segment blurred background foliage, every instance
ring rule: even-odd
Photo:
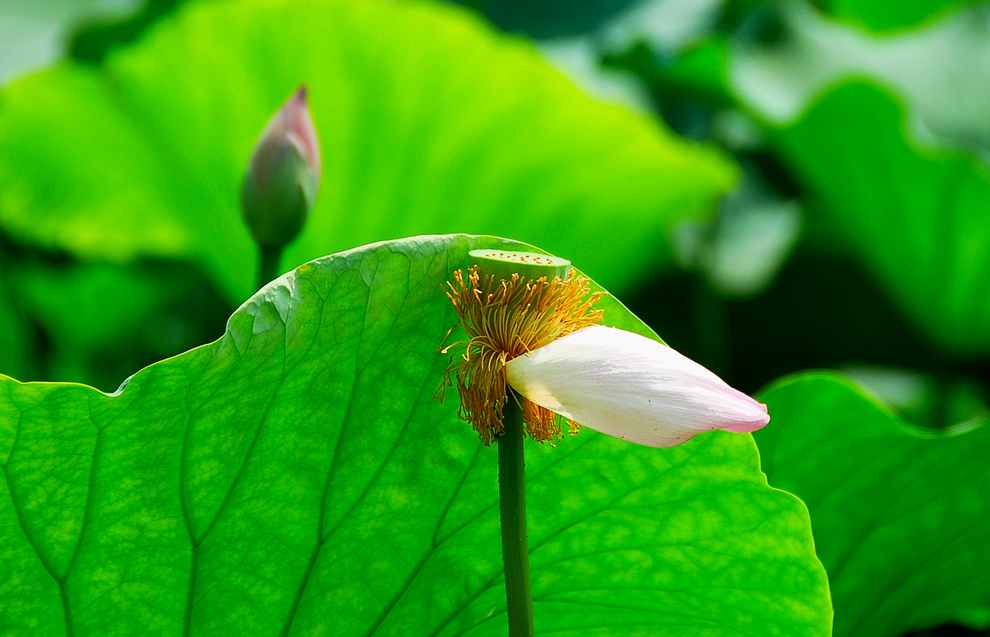
[[[716,150],[680,141],[644,115],[585,95],[524,42],[503,42],[471,17],[425,5],[333,3],[338,19],[327,25],[323,9],[290,11],[279,5],[245,7],[238,3],[195,3],[158,24],[140,40],[107,55],[101,64],[72,59],[10,84],[4,92],[0,128],[0,223],[12,244],[67,254],[82,263],[126,264],[148,260],[179,260],[197,269],[221,295],[218,301],[232,307],[252,293],[255,267],[254,248],[240,218],[237,195],[246,160],[266,119],[302,80],[310,84],[310,102],[324,149],[323,190],[302,236],[287,252],[285,269],[321,255],[378,240],[454,230],[521,237],[568,255],[615,289],[628,288],[671,262],[670,236],[676,223],[704,216],[735,181],[735,168]],[[160,293],[128,297],[153,314]],[[112,388],[124,375],[116,376],[78,378]],[[162,291],[170,286],[145,278],[128,282]],[[21,264],[14,259],[9,277],[17,288]],[[116,300],[109,294],[100,300],[103,311]],[[108,370],[94,361],[97,374]]]
[[[592,2],[464,0],[453,4],[332,2],[337,18],[322,23],[299,11],[217,0],[106,0],[45,2],[2,0],[0,15],[0,371],[27,380],[78,380],[110,391],[139,366],[218,337],[231,310],[251,293],[255,256],[237,213],[237,190],[250,150],[267,117],[301,80],[309,84],[326,167],[317,210],[282,264],[285,270],[316,256],[376,240],[427,232],[484,232],[532,241],[566,256],[619,295],[670,343],[750,393],[785,374],[809,368],[838,368],[914,427],[961,427],[987,414],[990,375],[990,3],[946,0],[822,0],[813,3],[754,0],[596,0]],[[978,634],[990,619],[970,609],[925,616],[926,635]],[[986,573],[973,590],[990,605]],[[901,634],[907,627],[892,621],[882,634]]]

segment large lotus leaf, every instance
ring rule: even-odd
[[[771,483],[799,495],[811,510],[816,546],[829,575],[835,609],[836,637],[893,637],[911,629],[952,621],[990,626],[990,553],[986,550],[990,529],[990,418],[971,422],[942,434],[908,425],[851,383],[831,374],[803,374],[777,383],[762,394],[773,415],[772,425],[757,434],[761,457]]]
[[[990,212],[990,170],[983,160],[969,153],[924,145],[912,138],[904,112],[895,98],[870,82],[848,81],[825,93],[798,119],[774,131],[774,143],[788,165],[819,200],[829,222],[858,253],[909,313],[940,345],[960,351],[990,351]]]
[[[514,247],[519,243],[453,234],[371,245],[308,263],[262,289],[232,316],[222,339],[139,371],[114,395],[76,384],[0,382],[0,448],[6,492],[0,500],[0,596],[4,634],[62,634],[68,621],[74,635],[170,634],[505,635],[505,624],[496,500],[496,450],[483,447],[472,430],[455,417],[456,396],[441,405],[432,397],[447,364],[438,347],[454,319],[441,285],[475,247]],[[633,446],[588,430],[554,448],[527,444],[530,543],[537,634],[604,635],[828,635],[831,615],[825,574],[814,553],[807,511],[795,497],[767,486],[751,436],[715,432],[668,450]],[[651,331],[611,296],[602,300],[607,323],[650,335]]]
[[[307,82],[324,158],[322,190],[303,235],[286,255],[285,264],[295,264],[347,246],[422,232],[468,231],[505,234],[545,242],[548,249],[573,256],[603,282],[618,287],[670,255],[665,233],[676,220],[702,213],[733,182],[733,169],[709,151],[677,141],[644,115],[588,97],[523,42],[497,36],[460,9],[428,4],[326,0],[304,5],[287,2],[203,3],[164,21],[135,46],[118,51],[101,67],[67,64],[15,83],[0,96],[0,223],[20,240],[58,246],[83,256],[122,259],[144,254],[197,259],[234,300],[253,292],[255,253],[237,206],[241,175],[263,124],[300,82]]]

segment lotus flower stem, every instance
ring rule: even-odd
[[[532,637],[534,628],[525,507],[524,436],[538,443],[553,444],[563,436],[562,423],[574,435],[583,424],[610,436],[653,447],[670,447],[684,442],[698,434],[717,429],[738,432],[753,432],[769,423],[767,407],[726,384],[712,372],[655,339],[633,332],[601,325],[605,313],[594,306],[604,293],[593,291],[589,280],[571,270],[569,260],[534,253],[492,249],[470,251],[473,262],[466,272],[455,270],[446,292],[468,339],[442,348],[443,353],[459,345],[463,352],[451,361],[437,395],[442,400],[445,388],[456,385],[460,399],[459,417],[471,423],[484,445],[498,445],[500,522],[509,637]]]
[[[531,637],[533,633],[533,616],[525,501],[524,431],[521,411],[511,395],[504,406],[504,434],[498,438],[499,491],[501,534],[508,622],[510,637]]]
[[[254,150],[245,175],[241,193],[241,207],[242,217],[259,250],[258,287],[265,285],[279,275],[279,265],[283,249],[299,235],[314,204],[319,184],[321,166],[319,147],[315,128],[308,108],[306,87],[301,85],[268,122]]]
[[[257,287],[259,289],[276,278],[279,273],[279,263],[280,265],[283,250],[281,247],[260,245],[257,278]]]

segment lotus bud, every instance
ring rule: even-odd
[[[766,406],[728,385],[712,372],[668,346],[634,333],[610,327],[590,326],[559,338],[542,347],[508,361],[506,366],[508,384],[528,400],[576,422],[605,434],[640,444],[657,447],[668,447],[681,443],[701,432],[718,429],[734,432],[752,432],[765,426],[770,421]]]
[[[242,211],[245,222],[258,245],[264,248],[281,249],[298,235],[315,200],[320,176],[320,160],[317,136],[307,105],[307,94],[305,86],[301,86],[273,117],[264,130],[252,156],[242,189]]]

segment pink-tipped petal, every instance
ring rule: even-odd
[[[308,106],[308,90],[305,85],[301,85],[291,99],[284,106],[276,118],[282,120],[285,129],[290,136],[293,142],[297,144],[317,178],[321,172],[321,164],[317,137],[315,127]]]
[[[268,122],[261,136],[256,154],[253,159],[256,163],[262,163],[266,158],[262,153],[264,149],[287,143],[294,145],[306,161],[313,173],[319,178],[321,170],[320,154],[315,126],[308,108],[308,90],[305,85],[301,85]]]
[[[609,327],[593,326],[578,331],[510,361],[507,366],[508,379],[513,388],[530,400],[588,427],[609,435],[649,446],[666,447],[684,442],[700,432],[718,429],[736,432],[752,432],[770,422],[766,406],[728,385],[713,373],[669,347],[634,333]]]

